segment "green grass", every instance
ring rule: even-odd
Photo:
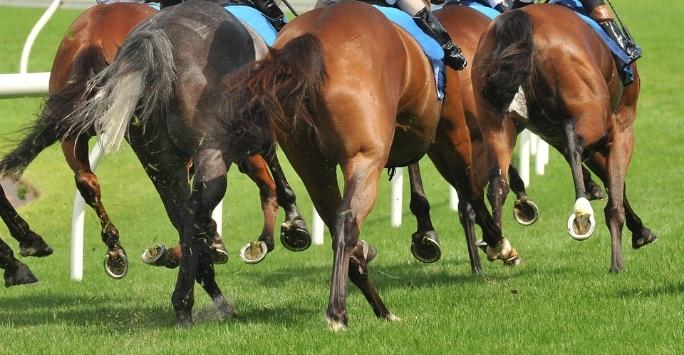
[[[216,267],[219,284],[236,305],[238,318],[226,322],[211,321],[209,299],[197,288],[198,325],[188,330],[175,330],[170,298],[177,272],[143,266],[136,258],[144,248],[156,242],[174,243],[176,238],[156,194],[128,147],[102,161],[99,171],[106,204],[132,260],[128,278],[116,282],[102,272],[103,247],[95,214],[88,210],[86,224],[85,280],[80,283],[69,281],[69,230],[74,189],[72,175],[56,146],[44,151],[24,175],[40,192],[40,198],[19,211],[54,246],[55,254],[47,259],[23,259],[41,280],[36,286],[0,289],[0,353],[98,353],[114,351],[128,353],[502,353],[676,353],[684,351],[684,263],[679,252],[684,250],[681,183],[684,127],[680,121],[684,110],[679,89],[684,85],[680,24],[684,7],[633,0],[616,1],[621,15],[646,52],[641,62],[642,91],[636,128],[636,150],[627,181],[632,204],[648,226],[661,237],[658,243],[635,252],[628,248],[630,233],[624,233],[626,273],[608,274],[610,255],[609,235],[601,212],[605,202],[594,202],[599,226],[591,239],[581,243],[570,240],[564,226],[574,200],[569,170],[563,159],[554,152],[546,176],[533,176],[529,192],[543,211],[539,223],[523,229],[506,216],[505,231],[526,262],[513,270],[498,263],[485,265],[487,278],[471,277],[461,230],[455,214],[448,209],[448,189],[428,162],[423,163],[427,192],[432,202],[434,222],[443,242],[443,260],[432,265],[419,264],[410,255],[408,241],[415,224],[407,212],[401,229],[389,228],[389,184],[383,179],[378,204],[365,225],[362,235],[381,251],[370,272],[387,305],[403,321],[391,324],[376,320],[363,297],[352,285],[348,302],[350,329],[335,335],[326,329],[324,319],[332,255],[328,238],[325,245],[295,255],[279,246],[262,264],[250,266],[239,263],[236,250],[260,231],[261,218],[256,187],[244,176],[231,170],[223,226],[231,257],[229,264]],[[41,11],[1,7],[0,72],[16,72],[21,43]],[[32,56],[30,71],[48,71],[61,36],[78,12],[62,9],[39,38]],[[1,134],[10,134],[34,118],[40,99],[0,100]],[[311,205],[301,184],[288,166],[287,171],[298,195],[302,211],[309,217]],[[0,235],[16,249],[16,244],[2,226]]]

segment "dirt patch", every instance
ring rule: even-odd
[[[21,179],[17,179],[8,177],[0,177],[0,184],[9,202],[16,208],[23,206],[28,203],[37,198],[39,195],[37,190],[27,182]]]

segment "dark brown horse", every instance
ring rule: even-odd
[[[84,101],[87,81],[111,63],[129,32],[139,23],[157,11],[145,4],[125,3],[115,3],[110,5],[96,5],[83,12],[70,27],[57,52],[51,72],[49,94],[42,113],[25,139],[0,162],[0,170],[5,174],[20,174],[41,151],[57,141],[61,134],[58,130],[59,123]],[[276,175],[277,185],[269,174],[266,162],[258,155],[244,161],[240,166],[259,187],[264,217],[264,225],[259,239],[268,251],[274,248],[273,236],[279,201],[286,210],[286,220],[281,229],[282,243],[291,250],[300,250],[307,246],[308,234],[304,223],[296,207],[294,194],[280,173]],[[95,210],[102,224],[101,236],[108,249],[106,256],[105,272],[116,279],[125,276],[128,265],[126,254],[119,240],[119,234],[104,208],[98,179],[92,170],[88,158],[88,141],[94,134],[93,130],[76,136],[70,135],[62,139],[62,149],[68,164],[75,174],[76,185],[87,204]],[[161,249],[152,249],[152,255],[148,252],[146,262],[172,267],[177,266],[180,259],[180,245],[163,254]],[[216,262],[225,262],[227,255],[220,236],[216,233],[213,245]],[[134,138],[133,148],[139,156],[146,150],[142,140]],[[157,172],[147,164],[143,164],[158,190]],[[160,194],[167,210],[172,207],[169,201],[175,197]],[[262,245],[257,242],[255,254],[263,257]],[[187,161],[179,173],[187,175]],[[279,171],[276,160],[271,163]]]
[[[375,203],[379,177],[384,167],[404,166],[415,162],[427,153],[446,180],[458,190],[465,205],[470,205],[477,221],[482,226],[490,260],[518,261],[517,253],[505,239],[485,207],[482,194],[474,188],[469,135],[459,93],[459,77],[455,71],[447,70],[447,95],[443,103],[438,100],[431,67],[417,43],[405,32],[368,4],[352,1],[310,11],[294,20],[284,28],[268,57],[238,72],[240,78],[228,92],[230,106],[238,121],[260,121],[265,117],[271,125],[284,152],[303,181],[317,210],[333,235],[334,258],[327,319],[331,329],[341,329],[347,326],[347,277],[361,290],[378,317],[387,320],[397,319],[385,306],[370,280],[368,263],[375,253],[359,236],[364,221]],[[340,193],[336,171],[338,164],[342,169],[344,188]],[[466,229],[470,239],[474,238],[471,227]]]
[[[618,272],[623,270],[621,247],[621,232],[624,222],[633,233],[632,245],[635,249],[655,241],[656,237],[642,222],[631,207],[626,197],[624,180],[633,149],[633,128],[640,85],[636,64],[632,66],[635,78],[633,85],[624,86],[612,55],[593,30],[571,11],[561,6],[539,4],[506,13],[493,22],[481,39],[474,62],[472,75],[480,123],[485,139],[497,161],[497,169],[490,176],[490,185],[494,186],[494,191],[504,191],[505,179],[515,141],[515,125],[521,125],[536,133],[563,154],[571,167],[576,195],[574,210],[568,222],[568,229],[573,238],[580,240],[589,238],[595,223],[582,172],[583,161],[602,179],[609,194],[605,215],[612,239],[612,256],[611,271]],[[524,94],[528,117],[509,111],[509,106],[519,91]]]

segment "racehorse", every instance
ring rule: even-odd
[[[427,153],[446,180],[460,192],[464,206],[469,204],[483,230],[489,258],[514,263],[519,260],[517,253],[503,236],[484,205],[482,193],[474,189],[470,141],[460,97],[458,73],[449,69],[446,73],[447,93],[443,103],[437,97],[433,70],[418,44],[405,32],[368,4],[353,1],[339,3],[301,15],[284,27],[268,57],[237,71],[227,91],[228,107],[237,121],[271,125],[278,142],[305,185],[316,208],[333,236],[333,267],[329,304],[326,316],[331,330],[343,329],[348,324],[346,302],[348,277],[362,292],[378,317],[387,320],[397,319],[385,306],[369,278],[368,262],[376,255],[366,242],[359,239],[360,230],[376,199],[378,179],[384,167],[404,166],[415,162]],[[336,165],[341,165],[344,182],[343,194],[338,188]],[[240,146],[237,139],[228,143]]]
[[[79,136],[60,134],[59,127],[63,119],[87,98],[85,94],[88,79],[100,72],[112,62],[124,39],[135,26],[156,12],[152,7],[143,4],[129,3],[114,3],[106,5],[96,5],[83,12],[70,27],[62,41],[55,58],[51,72],[48,97],[41,115],[34,124],[30,132],[17,147],[0,161],[0,170],[4,174],[20,174],[41,151],[55,142],[62,136],[62,149],[68,164],[75,174],[76,185],[86,203],[96,211],[102,226],[101,236],[108,249],[105,259],[105,272],[113,278],[125,277],[128,267],[128,259],[119,239],[119,233],[109,217],[103,205],[99,181],[91,169],[88,157],[88,140],[94,135],[94,131],[80,132]],[[274,248],[273,237],[275,220],[279,202],[286,210],[286,221],[281,228],[282,242],[288,249],[300,250],[306,246],[302,241],[308,238],[305,224],[296,207],[294,194],[280,172],[275,174],[276,184],[269,174],[266,162],[258,155],[244,161],[241,167],[259,187],[264,217],[264,224],[259,240],[265,242],[268,252]],[[177,266],[181,251],[178,246],[165,253],[153,248],[153,254],[148,261],[156,265]],[[175,197],[165,193],[153,164],[142,164],[159,191],[167,211],[173,208],[170,200]],[[136,136],[137,131],[131,130],[132,148],[142,161],[155,158],[149,156],[143,140]],[[225,262],[227,255],[220,236],[216,233],[213,248],[216,261]],[[185,174],[187,183],[188,168],[184,165],[176,174]],[[272,156],[270,164],[279,170],[276,157]],[[179,2],[167,2],[161,6],[169,6]],[[173,213],[169,212],[170,218],[175,218]]]
[[[226,174],[229,166],[259,152],[268,158],[274,155],[274,142],[268,130],[252,121],[236,121],[227,112],[223,89],[228,74],[265,55],[269,51],[259,35],[242,25],[240,21],[217,4],[201,0],[191,0],[162,11],[143,22],[127,37],[113,63],[91,80],[89,86],[99,91],[65,120],[64,134],[77,134],[94,128],[99,135],[106,131],[108,138],[104,149],[109,150],[120,144],[128,127],[131,142],[143,164],[154,166],[148,171],[165,203],[169,214],[180,235],[182,252],[178,277],[172,299],[179,326],[192,325],[191,311],[194,301],[194,281],[198,282],[210,296],[222,315],[228,316],[232,309],[224,297],[215,279],[210,247],[215,230],[210,213],[224,195],[227,183]],[[192,158],[194,173],[192,189],[188,189],[187,175],[184,170],[188,157]],[[130,124],[133,111],[139,116],[138,124]],[[240,144],[229,145],[237,136]]]
[[[411,252],[420,261],[430,263],[439,260],[441,253],[438,239],[433,227],[429,213],[430,207],[424,192],[418,164],[411,164],[408,169],[411,192],[410,208],[418,223],[418,229],[412,236]],[[485,31],[491,20],[478,11],[468,6],[449,4],[436,11],[435,14],[453,37],[458,39],[458,43],[468,61],[472,62],[480,36]],[[478,189],[484,188],[487,184],[490,170],[496,163],[487,151],[485,143],[477,121],[477,114],[471,79],[471,67],[469,66],[459,73],[461,99],[470,135],[473,157],[472,161]],[[537,219],[539,214],[538,207],[526,194],[524,184],[516,168],[511,164],[508,171],[509,180],[502,194],[494,193],[490,184],[487,196],[491,205],[493,217],[501,229],[502,217],[502,207],[509,190],[515,193],[516,199],[513,205],[514,219],[522,225],[532,225]],[[604,195],[600,188],[591,178],[590,173],[583,168],[584,177],[589,199],[603,199]],[[478,259],[470,261],[473,273],[481,273],[482,269]],[[516,128],[518,134],[522,129],[522,125]],[[460,218],[468,217],[461,214]]]
[[[637,249],[656,240],[655,234],[645,227],[628,202],[625,190],[625,176],[633,149],[633,128],[640,85],[637,67],[632,65],[634,83],[625,87],[611,53],[589,26],[567,8],[548,4],[538,4],[504,14],[495,20],[483,35],[476,53],[472,71],[472,77],[480,125],[487,143],[496,159],[498,169],[489,176],[495,192],[506,183],[505,179],[515,141],[515,124],[522,125],[536,133],[563,154],[571,167],[576,197],[574,209],[567,225],[572,238],[583,240],[590,236],[595,226],[592,208],[588,201],[582,170],[582,161],[603,181],[609,196],[604,212],[612,241],[611,272],[623,271],[621,247],[621,232],[624,222],[632,232],[632,247]],[[506,111],[519,90],[524,93],[528,117]]]
[[[0,216],[8,228],[10,235],[20,242],[20,254],[25,257],[27,256],[42,257],[50,255],[54,252],[44,241],[42,237],[31,230],[28,224],[16,211],[7,198],[4,191],[0,185]],[[0,269],[4,269],[4,278],[5,286],[7,287],[38,282],[38,280],[27,266],[15,258],[12,249],[0,239]]]

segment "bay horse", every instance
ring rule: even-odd
[[[99,180],[92,170],[88,158],[88,141],[94,135],[94,131],[80,132],[78,136],[64,134],[58,130],[64,118],[81,104],[86,98],[87,81],[110,64],[130,31],[142,21],[158,11],[147,5],[134,3],[115,3],[93,6],[83,12],[69,28],[59,47],[52,67],[49,86],[49,96],[40,115],[20,144],[0,161],[0,171],[5,175],[20,175],[42,150],[61,139],[62,150],[69,166],[74,171],[76,185],[86,203],[95,210],[102,226],[101,237],[108,249],[104,266],[107,274],[116,279],[125,277],[128,267],[128,259],[119,239],[119,233],[110,218],[103,204]],[[281,227],[281,240],[288,249],[301,250],[307,246],[308,234],[306,226],[297,209],[294,193],[280,171],[276,157],[272,155],[269,162],[276,170],[276,181],[269,175],[267,164],[261,156],[253,156],[243,162],[241,167],[259,188],[264,219],[264,225],[258,240],[264,242],[268,252],[274,249],[273,236],[279,201],[286,211],[286,220]],[[177,266],[181,251],[177,245],[163,254],[160,247],[152,248],[151,263],[171,267]],[[227,255],[220,236],[216,233],[212,249],[216,262],[226,262]],[[141,159],[148,159],[144,140],[132,136],[132,148]],[[158,191],[164,190],[154,168],[155,164],[142,164]],[[175,214],[170,212],[173,196],[159,192],[170,218],[175,219]],[[181,1],[162,1],[162,7],[173,5]],[[180,169],[187,176],[187,167]],[[131,134],[138,134],[134,129]]]
[[[53,249],[45,242],[41,236],[32,231],[28,224],[16,211],[7,198],[2,187],[0,185],[0,216],[6,225],[11,236],[19,242],[20,254],[25,257],[27,256],[42,257],[52,255]],[[12,250],[5,242],[0,239],[0,269],[4,270],[4,277],[5,287],[9,287],[24,284],[31,284],[39,281],[30,270],[27,265],[16,259]]]
[[[527,195],[523,181],[513,163],[508,166],[508,184],[496,188],[503,188],[503,194],[495,193],[493,185],[488,185],[490,170],[497,163],[488,152],[477,119],[477,114],[471,79],[471,65],[459,72],[461,99],[471,140],[473,169],[478,190],[488,186],[487,196],[491,206],[493,217],[501,229],[502,223],[502,207],[509,191],[514,193],[516,197],[513,206],[513,217],[519,223],[526,226],[535,223],[539,215],[538,207]],[[430,206],[424,191],[418,164],[411,164],[408,169],[411,192],[410,209],[417,219],[418,229],[412,236],[411,252],[419,261],[428,263],[435,262],[441,257],[440,245],[429,214]],[[480,37],[492,20],[468,5],[448,4],[436,11],[435,14],[454,39],[456,37],[466,59],[471,63]],[[602,190],[591,178],[590,172],[583,167],[583,174],[588,196],[592,200],[606,198]],[[482,269],[478,259],[470,261],[473,273],[481,273]],[[525,127],[519,125],[516,129],[516,135]],[[460,214],[460,218],[468,217]]]
[[[284,27],[268,56],[236,72],[227,90],[228,108],[236,121],[271,126],[279,144],[302,180],[317,210],[332,234],[334,251],[329,303],[326,316],[330,330],[346,329],[348,321],[346,303],[348,277],[362,292],[378,317],[389,321],[398,319],[387,308],[370,280],[368,263],[376,253],[366,242],[358,239],[363,223],[375,203],[379,177],[384,167],[404,166],[415,162],[427,153],[445,179],[458,190],[465,205],[469,204],[484,233],[489,259],[514,263],[519,260],[517,252],[503,236],[485,206],[482,194],[474,188],[470,141],[460,98],[458,73],[448,68],[446,74],[446,96],[443,103],[437,97],[433,70],[419,46],[405,31],[394,25],[369,4],[349,1],[310,11],[298,17]],[[344,186],[342,194],[338,185],[336,170],[338,164],[342,170]],[[474,238],[472,228],[466,228],[470,239]],[[226,142],[239,147],[239,139]]]
[[[191,0],[162,11],[143,21],[126,39],[113,63],[92,79],[88,85],[97,92],[65,120],[64,134],[76,134],[93,129],[100,135],[107,133],[105,151],[120,145],[128,128],[130,140],[144,166],[149,166],[148,171],[164,201],[172,221],[179,231],[182,251],[176,285],[172,298],[178,326],[192,325],[192,309],[194,302],[194,281],[198,282],[213,300],[221,315],[229,316],[232,310],[216,282],[210,247],[216,230],[211,218],[211,212],[224,196],[227,185],[226,173],[231,165],[259,153],[267,157],[275,156],[274,141],[265,125],[251,120],[237,121],[229,113],[223,88],[230,73],[265,55],[268,49],[261,37],[216,3],[202,0]],[[192,160],[194,175],[190,190],[185,168],[189,156]],[[139,118],[136,124],[130,124],[134,111]],[[232,145],[227,142],[239,139],[239,143]]]
[[[472,77],[480,125],[487,143],[496,159],[498,170],[490,174],[490,184],[497,188],[506,184],[505,179],[515,141],[515,124],[522,125],[539,135],[564,155],[572,171],[576,202],[568,223],[568,231],[574,239],[583,240],[590,236],[595,224],[582,173],[583,162],[604,182],[608,195],[608,201],[604,211],[612,246],[611,271],[622,272],[621,232],[624,222],[632,232],[632,247],[637,249],[656,240],[656,235],[646,228],[626,199],[625,176],[633,150],[633,126],[640,86],[638,71],[635,64],[631,67],[635,80],[631,85],[624,86],[612,55],[593,30],[569,9],[558,5],[539,4],[506,13],[495,20],[481,38],[472,68]],[[506,111],[518,91],[524,92],[528,118]]]

